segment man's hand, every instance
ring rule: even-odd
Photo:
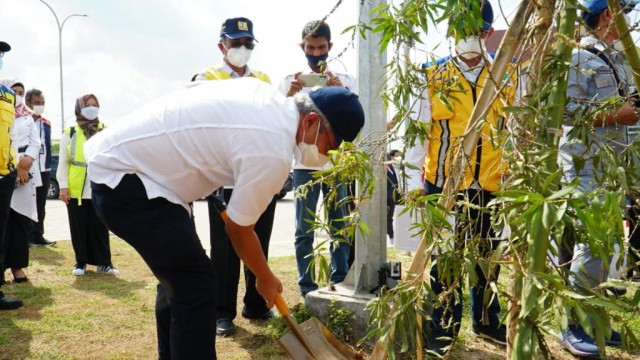
[[[34,159],[29,156],[25,155],[26,156],[22,156],[18,164],[17,170],[18,184],[24,184],[28,183],[30,179],[29,176],[29,171],[33,163]]]
[[[290,97],[301,91],[305,84],[302,80],[299,80],[299,75],[302,73],[300,72],[294,74],[294,78],[295,79],[290,82],[290,88],[286,96]]]
[[[274,306],[276,294],[283,292],[283,285],[277,277],[271,273],[270,276],[264,277],[265,278],[256,277],[256,288],[258,292],[265,300],[267,304],[267,308],[271,308]]]
[[[265,300],[269,309],[274,305],[276,293],[281,293],[283,289],[282,283],[272,272],[267,262],[257,237],[254,231],[254,225],[248,226],[242,226],[236,223],[230,218],[227,217],[225,221],[225,229],[238,256],[256,277],[256,289]]]
[[[64,188],[60,189],[59,197],[64,203],[68,205],[70,200],[69,189],[67,188]]]
[[[328,77],[327,84],[327,86],[335,86],[344,87],[339,77],[334,75],[331,71],[327,71],[326,73]]]

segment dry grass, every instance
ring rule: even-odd
[[[19,310],[0,312],[0,360],[31,359],[157,359],[154,311],[156,280],[142,260],[132,248],[119,239],[113,238],[112,243],[112,254],[114,263],[121,271],[121,276],[115,277],[96,274],[91,266],[85,277],[75,277],[70,274],[75,260],[70,242],[59,242],[55,248],[31,248],[31,265],[26,271],[30,280],[28,284],[9,284],[1,288],[6,294],[21,297],[26,305]],[[287,358],[266,331],[266,321],[246,320],[239,315],[235,321],[238,331],[233,337],[217,338],[216,349],[220,359],[282,359]],[[504,349],[476,339],[463,331],[451,359],[500,359],[504,357]],[[271,266],[284,283],[286,300],[291,305],[299,302],[296,280],[297,272],[293,256],[270,259]],[[574,359],[554,341],[550,341],[552,353],[556,359]],[[636,359],[640,355],[627,353],[614,349],[608,349],[609,359]],[[395,250],[390,250],[390,257],[402,261],[406,270],[411,258]],[[238,310],[242,305],[243,284],[241,280]],[[468,308],[464,317],[468,321]],[[465,323],[462,328],[468,328],[469,324]]]

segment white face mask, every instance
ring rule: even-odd
[[[43,105],[34,105],[32,109],[35,115],[40,115],[44,112],[45,106]]]
[[[320,127],[319,125],[318,128],[315,140],[313,145],[305,143],[304,141],[298,144],[297,145],[298,149],[300,152],[302,165],[309,167],[321,167],[325,165],[329,160],[328,156],[320,153],[317,146],[317,141],[319,133]],[[305,137],[306,133],[303,133],[303,138]]]
[[[455,44],[457,54],[465,59],[472,59],[477,57],[482,54],[485,47],[485,41],[477,36],[471,36],[460,40]]]
[[[20,95],[16,95],[16,106],[23,103],[24,99],[24,97]]]
[[[98,117],[99,109],[98,107],[94,106],[89,106],[81,109],[81,112],[82,116],[89,120],[94,120]]]
[[[235,48],[227,49],[226,59],[233,65],[237,67],[243,67],[247,64],[251,57],[252,51],[244,46],[239,47],[241,48]]]

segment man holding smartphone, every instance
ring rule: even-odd
[[[314,280],[313,269],[308,269],[312,258],[308,255],[313,252],[314,242],[314,233],[312,229],[313,217],[316,212],[318,199],[322,189],[324,202],[327,209],[329,223],[332,230],[331,236],[332,242],[330,248],[331,259],[330,282],[335,284],[343,281],[349,269],[350,246],[349,239],[343,239],[338,236],[339,232],[344,226],[344,222],[337,220],[347,216],[347,208],[342,202],[348,195],[347,185],[336,184],[338,193],[334,201],[327,201],[328,188],[324,185],[312,184],[304,198],[295,197],[295,222],[296,226],[295,237],[296,258],[299,275],[298,283],[303,297],[309,292],[319,289]],[[357,83],[355,78],[349,74],[335,72],[329,68],[328,63],[329,52],[332,47],[330,26],[324,22],[315,20],[307,23],[302,32],[302,41],[300,46],[307,60],[308,70],[304,72],[299,72],[286,76],[279,88],[280,92],[289,97],[301,92],[308,93],[317,85],[343,87],[357,94]],[[326,165],[304,165],[299,161],[303,157],[298,156],[294,167],[293,176],[294,189],[313,181],[313,173],[318,170],[326,169]]]

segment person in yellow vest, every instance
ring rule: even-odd
[[[208,198],[211,251],[210,255],[218,278],[218,291],[219,297],[217,308],[216,333],[221,336],[226,336],[235,333],[235,326],[233,322],[237,314],[236,306],[237,302],[238,285],[240,274],[240,260],[233,248],[230,240],[225,230],[225,224],[213,203],[213,199]],[[204,70],[193,77],[191,81],[214,80],[227,80],[248,77],[256,78],[270,84],[270,79],[267,74],[250,68],[248,63],[256,41],[253,31],[253,21],[243,17],[226,19],[221,27],[220,36],[218,47],[223,56],[222,64]],[[257,292],[255,284],[256,280],[255,276],[245,265],[244,269],[246,286],[242,316],[251,319],[266,319],[276,316],[274,312],[268,308],[264,298]],[[277,199],[275,196],[257,221],[255,230],[265,256],[268,260],[268,251],[275,213]],[[230,201],[233,191],[231,187],[218,190],[226,201]]]
[[[493,11],[489,1],[479,1],[473,5],[482,16],[477,29],[467,28],[455,43],[452,55],[424,65],[427,84],[420,103],[414,110],[419,120],[429,123],[429,133],[427,143],[417,144],[407,152],[405,161],[417,166],[407,170],[409,191],[418,189],[427,194],[440,194],[450,172],[455,154],[459,148],[477,98],[483,86],[488,83],[492,57],[486,50],[484,42],[492,33]],[[494,192],[498,190],[506,167],[503,161],[503,141],[501,136],[505,126],[505,117],[502,109],[513,102],[517,83],[515,77],[506,79],[502,92],[488,112],[475,150],[471,156],[458,197],[459,201],[453,211],[462,215],[455,225],[457,237],[455,251],[462,253],[467,239],[478,239],[478,248],[469,250],[478,252],[481,256],[489,257],[499,242],[491,224],[490,213],[479,209],[486,209],[489,202],[495,198]],[[429,349],[443,355],[458,334],[462,317],[462,293],[459,276],[441,277],[436,260],[431,270],[431,286],[436,295],[449,294],[442,305],[434,308],[431,315],[433,320],[426,329],[426,342]],[[478,265],[475,269],[477,280],[470,288],[472,331],[476,336],[506,346],[506,327],[499,321],[500,307],[496,294],[490,294],[489,282],[497,281],[499,267],[487,275]],[[452,268],[448,273],[457,273],[461,270]],[[423,166],[424,177],[419,176]]]
[[[13,127],[15,112],[16,98],[14,92],[9,88],[0,83],[0,269],[4,269],[4,264],[5,252],[4,248],[5,242],[5,230],[9,216],[11,200],[17,179],[17,160],[16,149],[13,148],[12,139],[16,137]],[[5,297],[4,293],[0,290],[0,310],[10,310],[19,308],[24,304],[20,299]],[[2,68],[4,55],[11,50],[11,46],[7,42],[0,41],[0,69]],[[0,288],[5,284],[4,272],[0,279]]]
[[[91,93],[79,97],[76,101],[75,112],[77,124],[64,130],[60,140],[59,166],[56,173],[60,188],[60,198],[67,206],[71,238],[76,260],[72,275],[80,276],[85,274],[87,264],[96,265],[98,273],[113,275],[119,275],[119,270],[112,265],[108,229],[98,218],[91,200],[91,190],[87,173],[87,166],[84,156],[84,145],[86,141],[104,128],[98,117],[99,109],[99,103],[97,97]]]

